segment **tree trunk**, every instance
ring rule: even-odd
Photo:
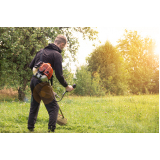
[[[25,89],[24,91],[21,87],[19,87],[18,92],[18,98],[20,101],[24,101],[25,97],[25,91],[24,93]]]
[[[19,87],[18,92],[18,99],[21,101],[25,101],[25,91],[27,83],[27,79],[23,78],[23,83],[22,87]]]

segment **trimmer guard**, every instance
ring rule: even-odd
[[[67,119],[61,115],[59,113],[57,119],[57,124],[62,125],[66,125],[67,123]]]

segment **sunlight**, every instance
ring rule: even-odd
[[[102,44],[106,42],[107,40],[111,42],[111,44],[115,46],[116,44],[117,46],[117,41],[122,38],[125,31],[126,28],[129,31],[137,31],[137,34],[144,38],[147,37],[151,38],[156,43],[155,54],[159,54],[160,53],[159,46],[160,42],[159,44],[159,28],[157,27],[97,27],[97,29],[96,29],[99,33],[99,38],[102,43]]]
[[[94,29],[98,31],[99,32],[97,40],[93,42],[88,40],[83,40],[83,39],[80,35],[78,38],[80,45],[77,55],[77,57],[79,65],[82,65],[86,63],[85,59],[89,56],[89,54],[96,48],[92,45],[94,44],[98,46],[103,44],[108,40],[114,46],[116,46],[118,44],[117,41],[122,38],[126,28],[129,31],[137,31],[138,35],[139,35],[144,38],[147,37],[151,38],[152,39],[156,42],[155,54],[160,54],[159,37],[159,28],[157,27],[91,27]],[[98,42],[101,41],[101,43]]]
[[[107,41],[108,41],[114,46],[118,45],[117,41],[122,38],[125,32],[125,28],[126,29],[129,31],[137,31],[137,34],[141,36],[143,38],[148,37],[154,40],[156,44],[155,53],[155,54],[159,55],[160,53],[160,48],[159,43],[160,45],[159,36],[159,28],[157,27],[91,27],[99,32],[97,41],[91,41],[87,39],[85,40],[84,41],[82,35],[77,33],[75,36],[78,38],[79,44],[80,45],[76,56],[77,61],[74,63],[75,62],[70,62],[71,72],[75,73],[76,72],[76,68],[82,65],[85,65],[86,63],[86,57],[88,57],[93,51],[96,47],[95,47],[103,44]],[[65,63],[69,62],[69,59],[65,62]],[[95,44],[95,45],[94,47],[93,44]],[[101,43],[99,42],[100,40],[101,42]]]

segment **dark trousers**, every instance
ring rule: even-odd
[[[50,86],[48,82],[42,82],[36,78],[34,77],[32,77],[30,85],[31,91],[32,92],[31,99],[31,103],[29,116],[28,121],[28,129],[30,129],[35,128],[35,124],[37,119],[39,109],[41,100],[43,101],[48,112],[49,116],[49,118],[48,129],[52,129],[50,130],[54,131],[56,127],[57,118],[59,109],[59,107],[55,99],[54,93],[51,86]]]

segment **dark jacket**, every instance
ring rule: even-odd
[[[52,67],[55,72],[55,74],[58,80],[61,84],[62,85],[65,87],[69,86],[68,85],[63,76],[62,65],[62,58],[61,54],[62,50],[59,47],[52,43],[53,44],[49,44],[48,46],[44,48],[42,58],[43,62],[48,63],[50,63]],[[36,55],[32,61],[29,67],[32,69],[33,69],[33,68],[40,60],[40,55],[42,50],[40,50]]]

